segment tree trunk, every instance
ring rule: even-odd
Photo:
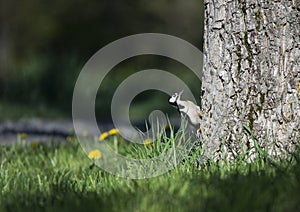
[[[202,109],[204,113],[201,136],[205,156],[215,159],[221,159],[224,155],[233,157],[246,151],[255,157],[256,144],[270,155],[281,155],[291,151],[300,140],[300,2],[295,0],[205,0],[204,66],[202,86],[203,91],[202,104]]]

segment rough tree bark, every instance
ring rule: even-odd
[[[202,106],[204,113],[201,138],[206,156],[218,159],[223,156],[234,156],[241,153],[241,151],[253,152],[255,143],[272,155],[279,155],[293,149],[300,139],[300,4],[299,0],[205,0],[204,66],[202,87],[203,91]]]

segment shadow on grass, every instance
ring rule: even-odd
[[[131,189],[125,188],[126,191],[113,189],[109,192],[76,192],[75,186],[71,183],[62,181],[60,186],[53,186],[52,190],[49,196],[41,193],[31,194],[19,192],[7,198],[3,206],[4,211],[96,211],[186,211],[291,211],[299,211],[298,199],[300,199],[299,166],[293,168],[290,172],[273,177],[267,176],[263,171],[259,173],[250,173],[244,176],[237,173],[230,176],[225,179],[220,179],[219,174],[212,174],[207,180],[201,173],[197,174],[193,177],[179,176],[175,179],[171,172],[168,180],[159,178],[167,178],[165,176],[143,181],[130,181]]]
[[[132,180],[116,177],[104,172],[96,167],[89,169],[91,162],[85,156],[81,149],[72,144],[53,147],[43,146],[34,149],[17,147],[9,147],[1,148],[1,162],[0,185],[2,193],[0,199],[0,211],[111,211],[300,211],[298,202],[300,198],[300,180],[299,151],[289,160],[282,160],[275,163],[267,162],[262,166],[257,163],[230,166],[212,163],[198,171],[192,162],[188,160],[182,163],[175,169],[159,177],[142,180]]]

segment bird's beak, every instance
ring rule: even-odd
[[[183,95],[184,90],[181,90],[178,95],[181,97],[182,93]]]

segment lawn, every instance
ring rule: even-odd
[[[276,159],[272,160],[262,157],[257,158],[253,163],[249,164],[240,159],[233,164],[222,162],[215,163],[211,162],[202,166],[200,170],[195,167],[196,152],[190,155],[173,170],[158,177],[141,180],[135,180],[120,178],[105,172],[93,165],[93,161],[88,158],[75,138],[58,145],[50,142],[46,144],[31,143],[24,141],[12,146],[1,146],[0,155],[1,162],[0,167],[0,187],[1,191],[0,202],[0,211],[107,211],[299,211],[300,189],[300,155],[299,151],[288,159],[284,160]],[[152,151],[150,147],[144,146],[145,151]],[[133,152],[138,149],[133,148]]]

